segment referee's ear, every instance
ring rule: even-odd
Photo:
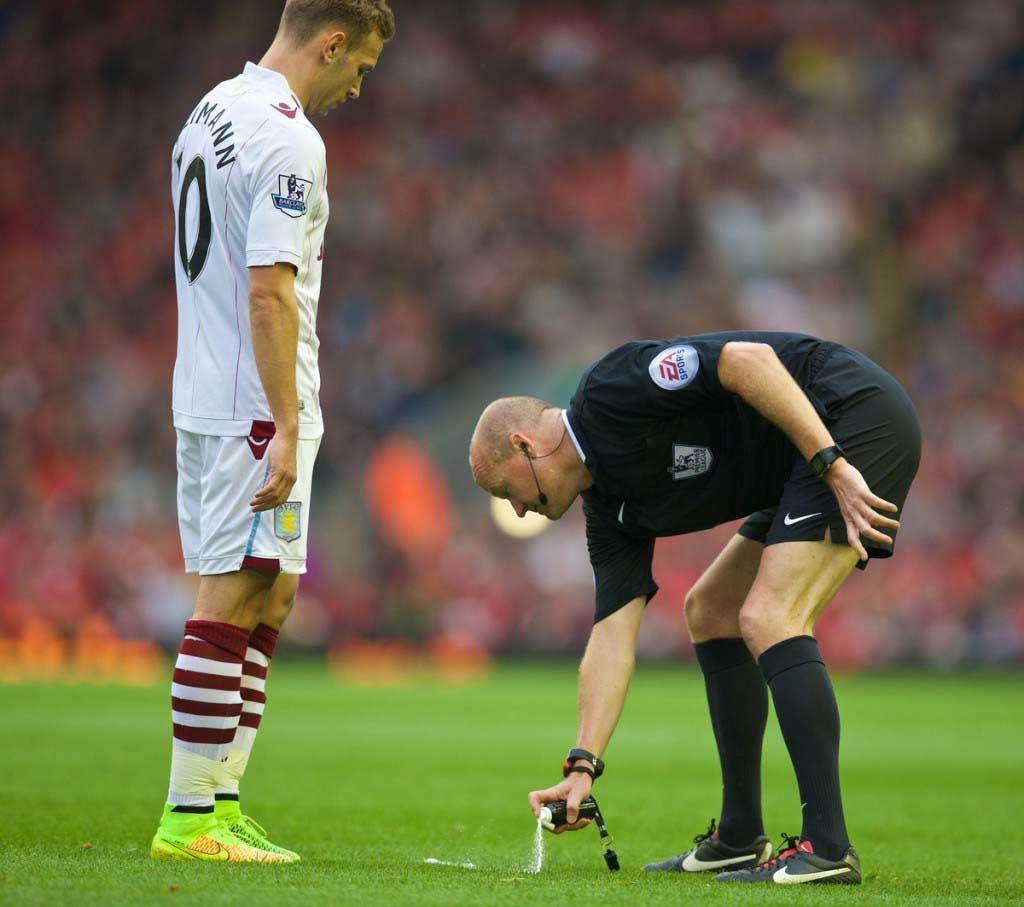
[[[530,440],[524,436],[520,431],[514,431],[509,436],[509,440],[512,447],[515,451],[524,453],[529,456],[531,444]]]

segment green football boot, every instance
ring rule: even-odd
[[[251,847],[277,855],[286,862],[298,862],[301,858],[297,853],[281,847],[269,841],[265,829],[250,817],[242,814],[238,800],[216,800],[215,805],[215,815],[218,822],[233,835]]]
[[[152,841],[150,855],[155,860],[196,860],[208,862],[286,863],[294,860],[283,851],[260,848],[237,836],[212,813],[201,814],[174,812],[173,804],[165,804],[159,827]]]

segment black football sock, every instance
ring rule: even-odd
[[[761,806],[761,752],[768,711],[768,694],[762,674],[742,638],[718,638],[695,644],[696,656],[704,674],[707,698],[722,771],[723,795],[718,838],[727,845],[741,848],[764,833]]]
[[[759,657],[761,670],[770,687],[780,727],[796,773],[803,810],[802,838],[810,840],[816,853],[830,860],[839,860],[849,847],[840,791],[839,766],[840,719],[834,692],[816,640],[810,636],[796,636],[773,645]]]

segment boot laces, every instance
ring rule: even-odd
[[[249,835],[258,835],[266,840],[267,836],[265,829],[260,824],[250,817],[243,814],[237,819],[233,825],[233,830],[238,830],[239,828]]]
[[[798,846],[800,841],[799,837],[781,833],[782,842],[779,846],[779,852],[775,857],[767,861],[752,868],[752,871],[758,872],[773,871],[782,863],[786,861],[799,852]]]
[[[714,836],[716,829],[716,819],[712,817],[707,831],[694,837],[693,842],[695,845],[699,845]]]
[[[262,837],[266,838],[267,836],[266,830],[257,822],[249,816],[243,816],[244,821],[257,831]]]

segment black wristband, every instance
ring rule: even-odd
[[[574,764],[577,760],[584,760],[590,763],[593,767],[593,777],[595,780],[603,774],[604,770],[604,762],[598,757],[587,751],[579,748],[573,748],[569,752],[563,764],[563,777],[567,777]]]
[[[580,773],[589,775],[592,780],[596,780],[596,774],[593,768],[585,764],[578,764],[570,767],[569,770],[569,774],[574,773]]]

